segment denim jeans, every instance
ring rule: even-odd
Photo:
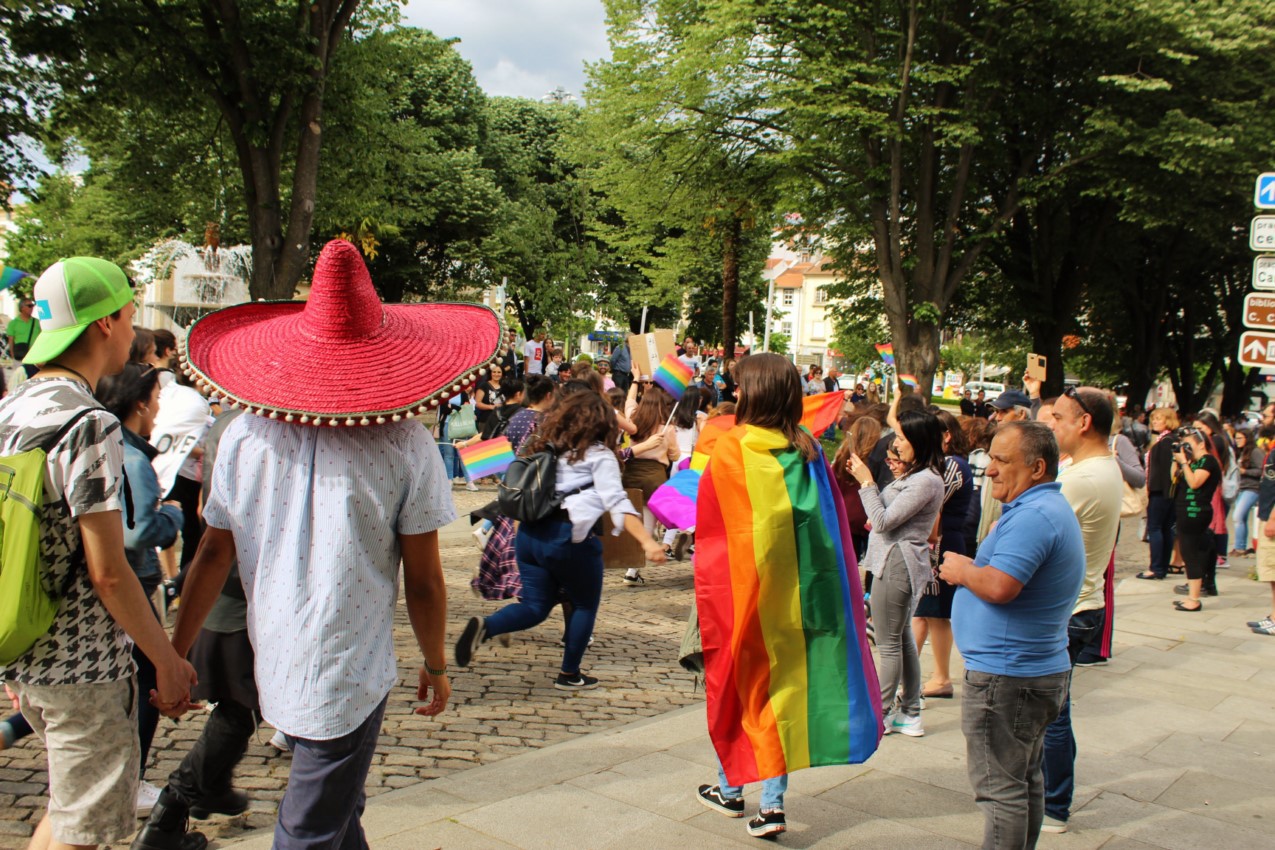
[[[983,850],[1030,850],[1036,846],[1045,810],[1041,765],[1046,727],[1057,717],[1066,696],[1070,673],[1065,672],[1039,677],[1011,677],[966,670],[962,692],[962,730],[966,739],[968,771],[976,802],[985,817]]]
[[[286,736],[293,753],[288,782],[275,827],[273,848],[277,850],[366,850],[369,846],[360,823],[366,800],[364,787],[378,739],[387,700],[383,700],[354,732],[329,740],[313,740]]]
[[[1258,500],[1258,491],[1242,490],[1239,493],[1232,509],[1232,516],[1234,528],[1234,548],[1243,550],[1250,548],[1252,541],[1249,530],[1248,523],[1249,513]]]
[[[784,774],[763,781],[761,797],[759,807],[760,811],[784,811],[784,797],[788,783],[788,775]],[[719,758],[717,763],[719,786],[724,797],[731,799],[744,797],[744,786],[733,786],[728,783]]]
[[[570,674],[579,673],[581,659],[593,630],[603,584],[602,544],[598,537],[591,535],[579,544],[571,541],[572,526],[568,521],[550,520],[537,523],[524,523],[519,528],[514,548],[523,584],[519,602],[504,607],[486,619],[485,626],[488,637],[528,629],[543,622],[561,599],[560,591],[564,591],[572,607],[565,631],[565,645],[561,671]]]
[[[1150,550],[1150,571],[1159,577],[1167,575],[1169,565],[1174,545],[1175,531],[1175,510],[1173,500],[1164,495],[1152,494],[1149,498],[1147,513],[1147,527]]]
[[[873,587],[870,603],[878,653],[877,667],[884,715],[892,709],[899,684],[903,687],[900,709],[906,716],[915,717],[920,714],[920,668],[919,657],[911,626],[914,607],[910,575],[901,555],[896,548],[887,557],[885,566]]]
[[[1066,691],[1057,717],[1046,729],[1044,743],[1043,762],[1045,814],[1064,822],[1069,819],[1075,784],[1075,760],[1077,748],[1070,717],[1069,686]],[[1100,608],[1080,612],[1072,616],[1068,624],[1068,651],[1073,667],[1082,650],[1101,632],[1105,621],[1105,610]]]

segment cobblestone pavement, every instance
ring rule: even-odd
[[[560,658],[561,614],[556,611],[541,627],[514,638],[513,646],[485,645],[468,671],[455,671],[453,703],[438,721],[411,714],[418,652],[401,606],[394,625],[402,683],[391,694],[378,749],[366,785],[371,796],[577,736],[664,712],[702,700],[703,693],[677,664],[676,655],[691,597],[692,581],[689,562],[645,568],[646,585],[634,589],[621,584],[619,571],[608,571],[593,645],[586,654],[584,668],[603,681],[598,690],[566,695],[551,686]],[[46,805],[44,752],[33,736],[0,755],[0,850],[22,847]],[[263,726],[240,766],[236,785],[252,796],[252,808],[242,817],[211,819],[198,827],[212,838],[236,836],[246,830],[270,825],[287,780],[290,759],[266,745],[272,731]],[[475,547],[454,541],[443,548],[443,563],[449,591],[449,633],[453,640],[468,617],[493,612],[501,604],[480,600],[467,586],[478,559]],[[198,736],[204,720],[199,713],[178,723],[161,719],[146,777],[160,785]],[[1146,546],[1139,541],[1137,521],[1126,520],[1116,563],[1122,579],[1145,566]],[[491,489],[476,493],[455,489],[458,511],[468,511],[491,499]],[[1248,571],[1252,558],[1236,560],[1231,572]]]

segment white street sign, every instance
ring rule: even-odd
[[[1275,172],[1270,172],[1259,175],[1255,183],[1254,206],[1259,209],[1275,209]]]
[[[1260,215],[1253,218],[1250,233],[1250,248],[1255,251],[1264,252],[1275,251],[1275,215]]]
[[[1255,258],[1252,273],[1252,286],[1259,290],[1275,290],[1275,255],[1262,255]]]

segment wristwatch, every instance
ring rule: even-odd
[[[429,675],[434,676],[446,675],[447,671],[446,664],[440,669],[431,668],[427,661],[423,661],[423,667]]]

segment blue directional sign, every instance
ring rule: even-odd
[[[1254,206],[1259,209],[1275,209],[1275,172],[1260,174],[1255,183]]]

